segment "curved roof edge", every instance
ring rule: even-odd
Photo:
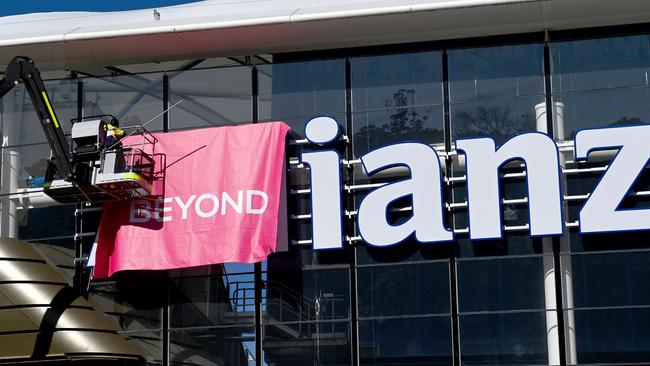
[[[83,12],[30,14],[0,18],[0,63],[6,63],[13,55],[22,54],[33,57],[42,69],[69,69],[79,65],[110,65],[209,57],[288,52],[494,35],[648,22],[650,18],[650,3],[646,0],[629,0],[614,2],[607,0],[450,0],[315,0],[307,4],[293,0],[210,0],[163,8],[107,13],[91,13]]]
[[[142,365],[144,360],[143,351],[118,334],[114,324],[98,311],[76,290],[69,286],[67,281],[57,269],[47,261],[36,245],[10,238],[0,238],[0,263],[3,269],[0,273],[0,351],[0,364],[46,364],[51,362],[64,364],[79,360],[82,364],[119,365]]]

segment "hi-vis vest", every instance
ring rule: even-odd
[[[107,132],[107,136],[112,136],[116,138],[116,139],[124,135],[124,130],[122,130],[116,127],[111,124],[107,124],[106,126]]]

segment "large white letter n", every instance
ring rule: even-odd
[[[513,137],[496,150],[492,138],[459,139],[456,143],[457,150],[465,152],[467,176],[467,185],[471,239],[489,239],[501,237],[501,211],[499,189],[499,168],[511,160],[523,160],[526,165],[530,222],[530,235],[535,236],[563,234],[559,174],[559,160],[557,148],[553,140],[543,133],[527,133]]]
[[[377,246],[387,246],[399,243],[413,233],[419,242],[433,242],[453,240],[453,233],[445,228],[443,222],[441,175],[440,163],[437,155],[433,149],[427,145],[418,143],[402,143],[377,149],[360,157],[368,176],[393,166],[404,166],[410,170],[410,178],[387,184],[370,192],[361,202],[358,212],[358,225],[360,233],[366,243]],[[407,221],[397,225],[390,224],[387,220],[387,215],[391,201],[411,195],[413,208],[412,215]]]

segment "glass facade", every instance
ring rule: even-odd
[[[275,56],[273,63],[155,73],[46,81],[60,120],[103,113],[113,113],[127,125],[146,123],[178,100],[183,101],[147,126],[152,132],[284,120],[302,137],[306,121],[319,114],[336,118],[347,137],[332,145],[343,155],[345,249],[315,253],[311,247],[309,173],[294,160],[303,151],[319,147],[293,143],[289,145],[289,251],[272,254],[263,264],[226,264],[172,271],[119,273],[109,281],[86,282],[93,305],[105,313],[125,337],[141,347],[149,363],[165,365],[527,365],[650,364],[650,236],[645,232],[581,235],[577,230],[578,211],[614,155],[608,155],[595,162],[575,162],[570,141],[577,130],[587,128],[647,123],[650,119],[648,72],[650,65],[650,36],[642,34],[598,38],[501,42],[451,47],[414,45],[411,51],[345,50],[332,57]],[[550,132],[560,147],[566,228],[562,238],[531,238],[528,233],[527,191],[523,165],[515,162],[501,168],[503,239],[472,242],[469,238],[465,171],[454,148],[456,139],[477,136],[493,138],[498,144],[517,134],[531,131]],[[101,214],[101,208],[75,205],[34,208],[19,203],[15,196],[39,190],[49,151],[24,89],[17,88],[1,101],[0,130],[2,134],[2,229],[22,239],[36,243],[72,282],[76,242],[87,255]],[[365,245],[356,228],[356,212],[361,200],[373,187],[402,177],[399,171],[368,178],[357,158],[371,150],[391,143],[414,140],[428,143],[444,156],[445,224],[457,234],[454,243],[428,244],[409,239],[395,246],[380,248]],[[646,170],[622,204],[625,208],[648,207],[650,176]],[[392,202],[388,219],[395,224],[412,214],[410,198]],[[546,110],[556,110],[549,119]]]

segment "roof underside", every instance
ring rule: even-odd
[[[650,0],[418,0],[316,0],[308,2],[292,0],[211,0],[164,8],[106,13],[78,12],[32,14],[0,18],[0,64],[6,64],[11,57],[21,54],[32,57],[42,70],[71,69],[86,67],[182,60],[229,56],[265,54],[483,36],[648,22],[650,18]]]

